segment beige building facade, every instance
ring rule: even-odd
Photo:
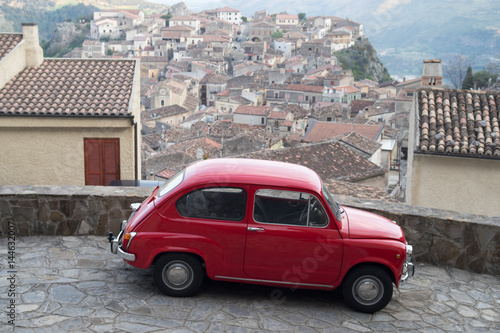
[[[38,36],[38,26],[34,24],[23,24],[23,34],[0,34],[0,39],[5,47],[0,52],[0,185],[108,185],[114,180],[137,180],[141,178],[140,70],[138,60],[44,59]]]
[[[500,184],[500,160],[462,158],[442,156],[411,154],[411,187],[411,192],[407,194],[412,205],[434,208],[487,216],[500,216],[500,205],[498,205],[498,191]]]
[[[422,88],[417,90],[410,118],[410,130],[408,148],[408,160],[406,202],[412,205],[489,216],[500,216],[500,207],[498,203],[500,183],[500,131],[498,127],[498,114],[494,101],[500,98],[499,92],[436,89]]]

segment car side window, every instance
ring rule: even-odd
[[[255,193],[253,217],[256,222],[267,223],[294,225],[318,227],[323,227],[328,225],[329,219],[322,205],[316,196],[308,193],[293,191],[289,191],[269,189],[260,189]]]
[[[244,218],[246,210],[246,200],[247,196],[245,190],[240,188],[218,187],[209,187],[195,190],[181,197],[176,203],[176,207],[180,215],[187,217],[241,221]]]

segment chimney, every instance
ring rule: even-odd
[[[27,67],[37,67],[43,63],[43,51],[39,44],[38,24],[34,23],[22,23],[23,33],[23,39],[26,43],[25,50],[25,59]]]

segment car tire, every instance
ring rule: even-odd
[[[164,254],[157,260],[154,266],[153,277],[156,285],[165,294],[170,296],[185,297],[194,295],[199,289],[203,281],[204,273],[200,260],[196,257],[192,255],[184,253]]]
[[[349,306],[355,310],[366,313],[374,313],[384,308],[391,300],[393,292],[393,288],[391,279],[388,273],[379,267],[373,266],[362,266],[355,269],[348,274],[343,283],[342,291],[344,299]]]

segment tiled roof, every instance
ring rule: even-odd
[[[298,15],[293,15],[281,14],[277,14],[276,17],[276,19],[298,19]]]
[[[337,86],[332,88],[340,92],[351,93],[355,93],[360,92],[360,90],[352,86]]]
[[[206,74],[200,82],[200,84],[222,84],[227,83],[228,77],[224,75],[214,74]]]
[[[269,114],[268,119],[282,119],[282,120],[286,119],[286,117],[288,113],[285,111],[271,111]]]
[[[304,85],[300,84],[289,84],[286,89],[289,90],[299,91],[308,92],[322,93],[324,89],[324,87],[322,86]]]
[[[21,34],[0,34],[0,61],[20,43],[23,39],[23,35]]]
[[[270,107],[266,106],[257,106],[245,105],[241,105],[233,112],[236,114],[260,115],[264,115],[263,116],[267,115],[270,110]]]
[[[178,171],[179,170],[168,168],[166,168],[155,176],[163,178],[165,179],[169,179],[173,177]]]
[[[345,196],[352,197],[372,201],[374,200],[388,202],[399,202],[395,198],[391,197],[384,189],[372,186],[365,185],[343,181],[333,180],[324,181],[326,186],[331,193],[337,197],[342,198],[340,197]]]
[[[135,61],[125,60],[116,61],[104,60],[66,60],[46,59],[38,68],[26,68],[15,77],[0,90],[0,115],[8,115],[79,116],[131,116],[130,108],[130,99],[134,82]]]
[[[370,156],[374,154],[382,145],[381,144],[362,135],[358,133],[354,132],[350,132],[340,138],[340,141],[345,143],[358,149],[370,155]]]
[[[170,146],[164,150],[166,153],[171,152],[183,152],[189,155],[194,158],[197,158],[198,149],[203,149],[204,153],[206,153],[211,157],[218,157],[219,152],[221,148],[221,144],[209,138],[195,138],[197,139],[186,140]]]
[[[232,102],[235,103],[242,105],[247,105],[252,104],[252,101],[249,100],[241,96],[233,96],[228,99]]]
[[[309,126],[311,127],[306,134],[303,140],[306,142],[318,142],[330,139],[348,132],[354,131],[372,140],[377,140],[383,128],[383,125],[363,125],[344,123],[322,122],[317,122]]]
[[[229,96],[230,94],[230,90],[228,89],[225,90],[220,92],[221,93],[216,94],[216,96],[221,96],[219,97],[225,96]]]
[[[332,104],[325,106],[321,107],[321,103],[320,105],[315,111],[316,115],[321,118],[321,117],[326,116],[333,115],[338,116],[342,116],[343,110],[343,106],[340,104],[336,103],[332,103]]]
[[[175,16],[169,19],[171,20],[168,21],[197,21],[198,19],[198,18],[193,16],[187,15],[185,16]]]
[[[355,181],[372,177],[384,174],[385,170],[360,155],[353,152],[346,147],[336,142],[328,142],[324,143],[273,150],[263,150],[242,156],[246,158],[253,158],[293,163],[306,166],[314,170],[324,180],[330,179]]]
[[[143,112],[143,117],[144,121],[147,121],[155,119],[160,119],[166,117],[170,117],[176,115],[177,115],[189,112],[185,108],[180,106],[176,104],[172,105]],[[157,115],[153,118],[153,114]]]
[[[226,6],[219,8],[217,8],[217,12],[240,12],[240,10],[236,9]]]
[[[375,102],[376,101],[357,100],[352,100],[350,104],[349,105],[351,114],[356,114],[360,111],[364,111],[365,109],[366,108],[374,104]]]
[[[203,35],[203,42],[207,43],[208,42],[228,42],[230,41],[230,37],[229,36],[215,35]]]
[[[500,93],[488,91],[484,92],[460,90],[426,89],[418,89],[418,137],[416,150],[420,152],[443,153],[454,155],[463,155],[478,156],[482,155],[500,157],[500,131],[499,127]]]

